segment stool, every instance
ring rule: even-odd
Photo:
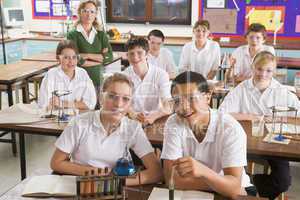
[[[30,102],[36,100],[37,102],[38,98],[38,94],[40,86],[41,83],[46,73],[41,73],[43,74],[39,74],[32,77],[28,79],[29,84],[30,83],[33,83],[34,85],[34,93],[33,96],[32,94],[33,98],[29,99]]]
[[[16,156],[17,152],[16,137],[14,132],[4,132],[0,133],[0,142],[9,143],[13,144],[12,145],[12,151],[14,156]],[[27,99],[28,93],[28,86],[26,82],[20,82],[13,84],[12,89],[14,92],[15,90],[15,102],[18,103],[20,102],[19,94],[19,90],[21,87],[23,91],[24,90],[26,94],[23,94],[23,101],[26,102],[27,102],[28,98]],[[7,90],[7,86],[5,85],[0,85],[0,108],[2,108],[2,92],[6,92]],[[9,133],[11,133],[11,139],[3,139],[2,137]]]

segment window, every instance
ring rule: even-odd
[[[142,23],[165,24],[173,24],[190,25],[191,21],[191,0],[106,0],[107,10],[107,22],[135,23]]]

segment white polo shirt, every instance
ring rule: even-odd
[[[268,88],[262,93],[253,85],[253,80],[252,78],[242,82],[227,95],[219,108],[219,112],[232,113],[251,113],[261,115],[272,115],[272,111],[271,111],[270,107],[275,106],[289,106],[300,109],[299,101],[296,95],[290,92],[287,88],[282,85],[276,80],[272,79],[270,84]]]
[[[246,134],[241,126],[234,118],[227,114],[220,114],[216,111],[210,110],[210,121],[206,135],[201,143],[198,142],[189,126],[181,120],[179,120],[176,114],[170,116],[166,123],[164,130],[164,137],[163,148],[161,156],[162,159],[175,160],[182,157],[190,156],[197,160],[217,173],[223,174],[223,168],[236,167],[243,167],[247,165],[247,145]],[[249,178],[243,168],[242,179],[242,187],[246,187],[251,186]]]
[[[149,52],[147,56],[147,61],[153,65],[153,66],[157,66],[161,68],[166,71],[169,75],[174,74],[176,74],[176,66],[174,61],[172,52],[166,48],[161,48],[158,56],[157,57],[152,55]]]
[[[92,28],[90,34],[89,32],[89,36],[87,33],[84,29],[81,24],[78,24],[76,28],[76,31],[80,32],[88,43],[93,44],[95,38],[97,34],[97,30],[93,27]]]
[[[237,75],[247,75],[252,74],[252,70],[251,66],[253,58],[250,56],[249,47],[248,45],[243,45],[234,50],[232,54],[232,57],[236,59],[236,62],[234,68],[234,74]],[[263,45],[261,51],[268,51],[275,55],[275,51],[273,47],[271,46]]]
[[[71,154],[72,162],[84,165],[88,165],[101,168],[107,167],[112,168],[115,166],[117,160],[123,156],[125,149],[125,144],[134,151],[139,158],[140,158],[154,151],[144,132],[141,125],[137,122],[124,117],[122,118],[120,126],[112,133],[108,136],[100,120],[100,111],[92,111],[78,116],[70,122],[56,142],[55,145],[58,149],[66,153]]]
[[[208,73],[213,70],[217,70],[220,65],[220,47],[218,43],[214,41],[208,39],[203,49],[198,50],[196,46],[195,41],[190,42],[184,45],[183,49],[182,50],[179,65],[179,72],[185,71],[188,70],[200,73],[201,74],[206,78],[207,78]]]
[[[94,109],[96,102],[96,96],[95,89],[92,82],[87,73],[84,69],[75,66],[75,75],[72,80],[66,75],[60,66],[58,66],[49,70],[46,74],[42,81],[39,94],[38,102],[39,108],[46,108],[49,104],[49,102],[52,96],[52,92],[56,90],[63,91],[67,90],[71,91],[71,94],[61,97],[62,100],[73,101],[78,101],[82,100],[86,104],[89,109]]]
[[[135,73],[133,67],[129,66],[124,72],[132,81],[134,85],[133,102],[133,109],[138,112],[150,112],[157,111],[160,107],[160,100],[169,99],[171,98],[169,76],[167,72],[158,67],[152,65],[148,62],[148,71],[142,81],[139,76]]]

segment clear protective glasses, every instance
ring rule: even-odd
[[[79,60],[80,59],[79,55],[64,55],[62,53],[59,57],[64,60]]]
[[[104,94],[108,99],[114,101],[118,101],[120,100],[125,104],[131,103],[130,102],[132,98],[129,96],[120,95],[110,92],[105,92]]]
[[[206,98],[206,93],[201,93],[199,92],[197,93],[185,95],[182,95],[178,96],[180,95],[173,96],[173,97],[170,101],[171,105],[172,103],[173,109],[174,109],[178,108],[180,104],[182,104],[184,102],[190,103],[188,104],[190,105],[194,103],[199,100],[202,100]]]
[[[81,9],[81,14],[96,14],[97,11],[94,9]]]

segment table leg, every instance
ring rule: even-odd
[[[13,85],[9,84],[7,85],[8,101],[9,106],[12,106],[13,104],[13,95],[12,86]],[[15,157],[17,153],[16,138],[15,133],[13,132],[11,132],[11,138],[12,148],[13,154]]]
[[[26,160],[25,143],[25,137],[24,133],[19,132],[19,137],[20,153],[20,160],[21,176],[21,180],[24,180],[26,177]]]
[[[29,103],[29,91],[28,82],[26,81],[22,87],[22,95],[23,103]]]
[[[8,102],[9,106],[12,106],[13,104],[13,98],[12,85],[10,84],[8,85],[7,86],[7,90],[8,98]]]

